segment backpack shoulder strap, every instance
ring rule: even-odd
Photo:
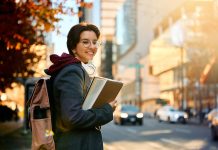
[[[39,91],[43,85],[43,81],[44,82],[47,80],[43,78],[40,79],[36,82],[32,93],[26,104],[28,107],[32,104],[30,103],[33,103],[33,99],[35,95],[36,97],[36,94],[38,93],[38,89]]]
[[[50,110],[51,114],[52,128],[52,129],[55,134],[56,128],[56,116],[55,103],[56,105],[54,98],[53,87],[54,81],[56,77],[60,71],[58,72],[54,75],[53,75],[48,79],[46,81],[47,89],[49,98]]]

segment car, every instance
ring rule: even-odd
[[[121,104],[119,105],[118,105],[114,112],[114,123],[117,124],[124,125],[126,123],[136,124],[138,123],[139,125],[143,125],[143,114],[138,107],[133,105],[127,104]]]
[[[172,122],[176,122],[183,123],[183,124],[187,123],[188,118],[188,114],[186,112],[182,111],[180,111],[171,106],[167,106],[169,105],[165,106],[164,106],[157,110],[157,117],[160,123],[162,121]]]
[[[209,126],[211,130],[211,136],[213,140],[218,140],[218,114],[216,114],[209,123]]]
[[[207,113],[205,117],[209,123],[210,122],[212,121],[214,117],[218,115],[218,108],[216,108],[212,109],[208,114]]]

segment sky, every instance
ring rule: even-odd
[[[60,27],[60,34],[58,34],[55,32],[52,33],[52,38],[51,36],[52,42],[53,44],[54,42],[54,54],[56,54],[61,55],[63,52],[68,53],[66,42],[67,40],[67,35],[69,31],[72,26],[79,23],[79,20],[77,15],[72,16],[66,15],[61,15],[62,21],[61,20],[58,24]],[[93,9],[95,16],[93,21],[94,21],[97,26],[99,26],[100,22],[98,14],[99,16],[99,6],[100,8],[99,4],[98,6],[99,0],[85,0],[85,2],[93,2],[95,5],[96,9]],[[89,62],[92,64],[97,68],[100,66],[100,49],[92,61]],[[67,7],[71,7],[76,11],[74,12],[78,12],[78,7],[76,3],[76,0],[67,0],[67,2],[65,3]],[[96,73],[91,75],[97,75],[97,72],[94,72]],[[89,72],[87,68],[86,70]]]
[[[52,43],[54,43],[54,53],[59,55],[63,53],[64,52],[68,53],[67,47],[66,44],[67,38],[67,34],[71,27],[79,22],[78,20],[78,16],[76,15],[72,16],[66,15],[61,15],[62,21],[61,20],[58,24],[60,27],[60,34],[57,34],[56,31],[52,33]],[[65,3],[67,7],[73,7],[74,11],[78,11],[75,0],[69,0]]]
[[[68,32],[72,26],[80,22],[77,15],[70,15],[72,16],[66,15],[60,15],[62,19],[58,24],[61,28],[60,29],[61,34],[58,34],[55,32],[52,33],[52,43],[54,43],[54,53],[59,55],[63,53],[64,52],[68,53],[67,46],[66,47],[67,36]],[[65,4],[66,7],[72,7],[74,10],[74,12],[78,12],[78,5],[76,4],[76,0],[67,0]],[[95,0],[83,0],[86,2],[92,2]],[[52,0],[55,1],[56,3],[56,0]]]

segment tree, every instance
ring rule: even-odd
[[[185,47],[186,49],[187,47],[187,53],[190,61],[189,64],[188,72],[188,77],[190,81],[194,82],[199,79],[205,67],[214,57],[218,58],[218,53],[217,49],[218,45],[217,38],[218,40],[218,16],[216,16],[214,4],[210,2],[206,2],[201,5],[197,7],[196,5],[196,10],[188,15],[188,17],[187,21],[185,25],[186,31],[189,35],[186,36]]]
[[[6,87],[11,87],[12,82],[17,82],[17,77],[25,78],[28,77],[33,76],[34,73],[31,66],[33,66],[42,58],[34,53],[36,52],[30,51],[30,46],[34,44],[44,44],[45,32],[49,32],[55,29],[55,23],[59,22],[58,14],[66,14],[66,13],[74,15],[76,14],[72,8],[68,8],[63,6],[66,0],[59,3],[54,3],[50,0],[1,0],[0,5],[0,91],[4,91]],[[91,3],[86,3],[82,2],[80,7],[92,7]]]

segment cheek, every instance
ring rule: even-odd
[[[98,48],[94,49],[94,54],[96,54],[98,50]]]
[[[80,55],[84,53],[85,53],[85,51],[82,46],[80,46],[78,45],[76,49],[76,53]]]

